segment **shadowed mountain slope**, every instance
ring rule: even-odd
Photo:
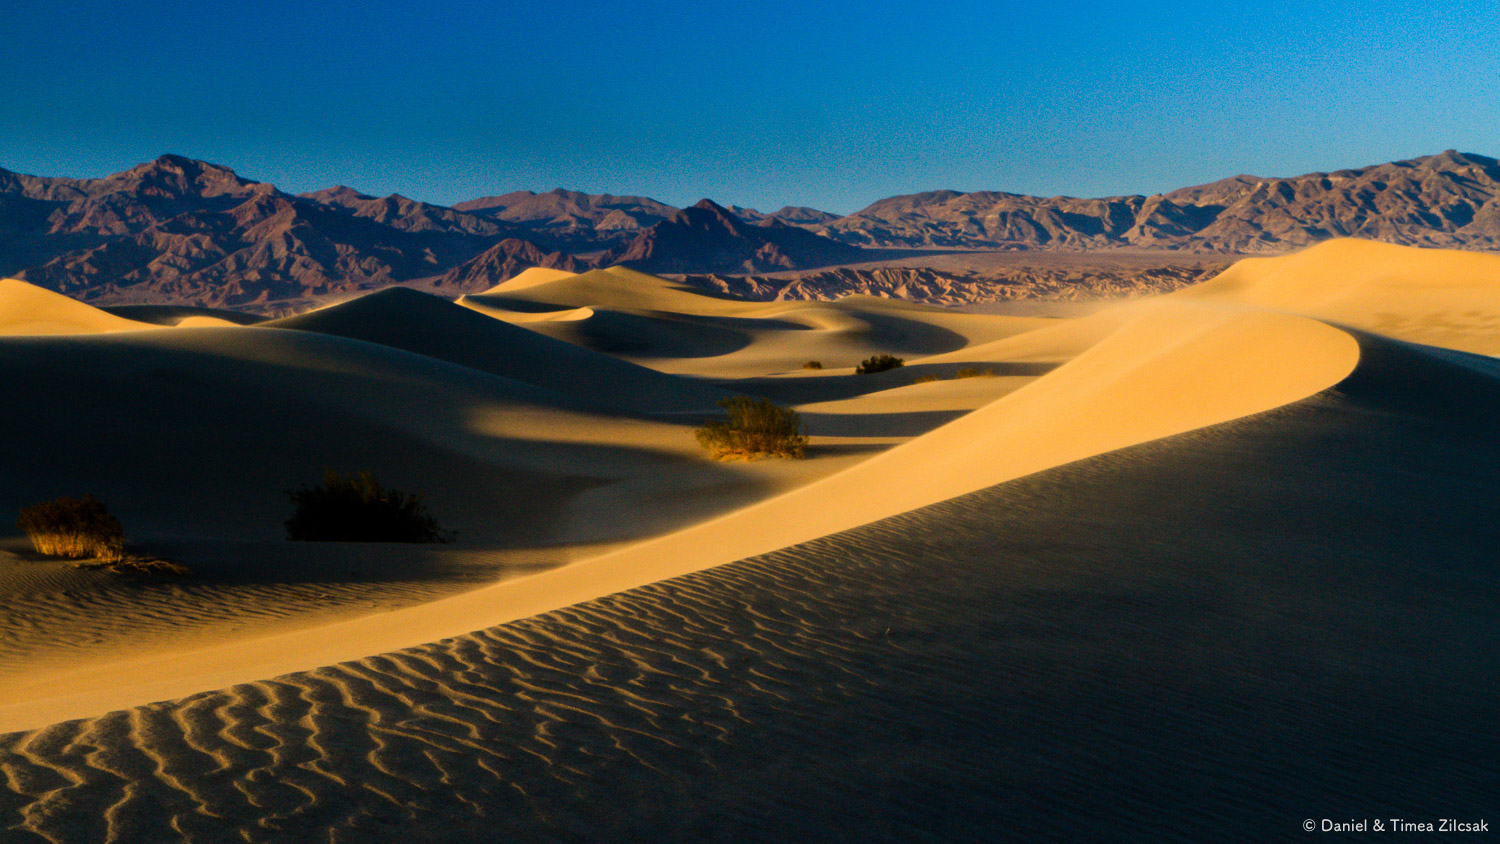
[[[466,262],[444,273],[434,286],[445,291],[464,293],[483,292],[533,267],[563,270],[569,272],[580,272],[588,268],[588,264],[562,252],[545,253],[532,242],[511,238],[503,240]]]
[[[516,232],[504,224],[397,196],[376,199],[342,188],[299,197],[243,178],[226,168],[169,154],[108,178],[83,180],[37,178],[0,171],[0,271],[82,299],[219,306],[244,306],[337,293],[438,275],[484,252],[491,244]]]
[[[676,214],[677,208],[647,197],[634,196],[592,195],[559,188],[542,194],[524,191],[466,201],[454,205],[455,209],[515,225],[544,237],[585,246],[600,243],[621,243],[633,238],[636,233]]]
[[[612,261],[650,272],[688,272],[709,267],[731,272],[760,272],[775,269],[790,269],[856,261],[866,256],[862,250],[775,220],[763,225],[751,225],[709,199],[704,200],[641,233]]]

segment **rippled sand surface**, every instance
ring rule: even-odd
[[[1494,489],[1500,458],[1486,422],[1496,396],[1445,370],[1413,387],[1407,376],[1430,363],[1395,345],[1366,348],[1362,370],[1334,391],[1268,413],[1088,459],[801,545],[431,645],[4,737],[0,752],[0,828],[6,841],[921,841],[1026,840],[1263,841],[1298,837],[1304,817],[1500,815],[1500,677]]]

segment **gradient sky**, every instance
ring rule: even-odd
[[[7,0],[0,4],[0,32],[6,33],[0,84],[0,167],[44,175],[99,176],[170,151],[223,164],[296,193],[335,184],[443,203],[526,188],[643,194],[682,206],[704,196],[767,210],[799,203],[846,214],[887,195],[943,188],[1093,196],[1158,191],[1242,173],[1285,175],[1381,162],[1453,149],[1500,155],[1500,3],[1492,1],[1216,4],[1201,2],[820,2],[816,0],[551,2],[259,0],[253,3]]]

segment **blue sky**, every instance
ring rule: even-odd
[[[703,197],[770,210],[791,203],[848,213],[886,195],[943,188],[1092,196],[1158,191],[1242,173],[1293,175],[1456,149],[1500,155],[1500,2],[1468,2],[1183,3],[1029,2],[637,2],[335,2],[266,0],[246,3],[8,1],[0,5],[0,31],[7,34],[0,80],[0,168],[47,175],[97,176],[173,151],[229,165],[246,176],[299,192],[337,184],[443,203],[524,188],[646,194],[681,206]]]

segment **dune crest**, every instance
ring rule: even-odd
[[[1500,354],[1500,255],[1451,250],[1420,248],[1359,239],[1334,239],[1286,256],[1242,259],[1208,282],[1167,295],[1181,299],[1220,299],[1265,308],[1293,311],[1404,340],[1489,355]]]
[[[295,330],[347,337],[444,360],[562,394],[593,406],[624,408],[638,413],[711,412],[724,393],[711,387],[646,368],[536,333],[431,295],[400,287],[392,287],[304,314],[263,323],[263,327]]]
[[[122,318],[66,296],[17,279],[0,279],[0,335],[30,335],[85,334],[153,329],[159,326]]]
[[[510,292],[572,277],[579,274],[570,271],[537,266],[524,270],[513,277],[485,291],[481,294]]]

